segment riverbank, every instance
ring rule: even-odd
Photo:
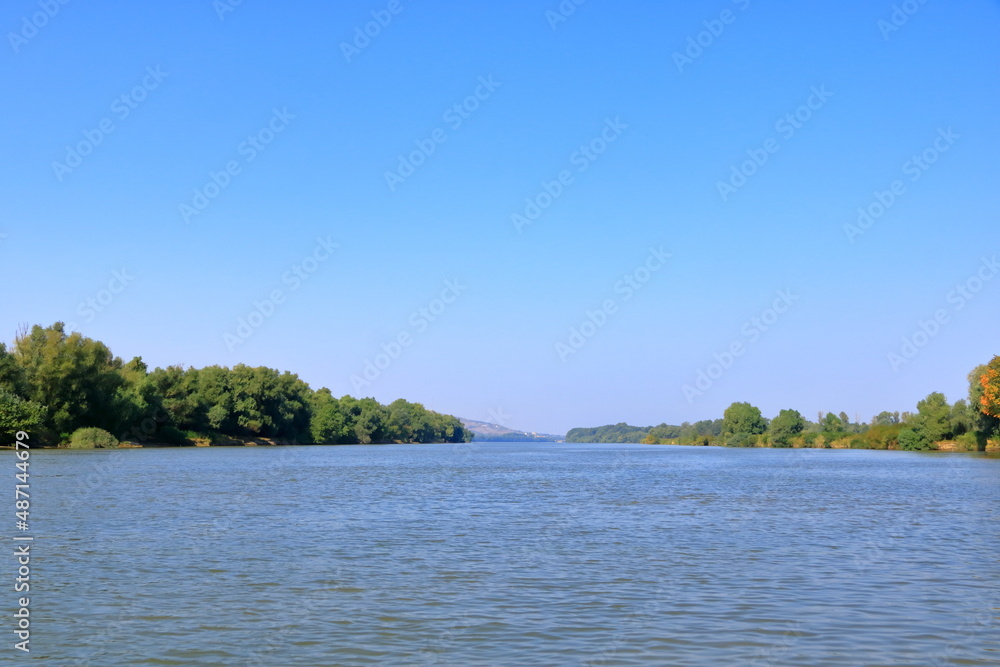
[[[141,442],[123,441],[112,447],[75,447],[68,443],[63,443],[55,445],[47,444],[33,445],[32,450],[73,450],[78,451],[108,449],[177,449],[235,447],[270,447],[297,446],[354,446],[360,443],[330,443],[298,442],[279,439],[259,437],[243,437],[221,436],[210,438],[206,436],[192,438],[182,444],[150,440]],[[385,442],[366,443],[372,445],[392,445],[409,444],[416,445],[439,444],[462,444],[441,441],[421,443],[395,441]],[[14,446],[0,445],[0,449],[14,450]]]
[[[787,447],[775,447],[769,443],[759,442],[747,448],[796,449],[845,449],[883,451],[933,451],[967,453],[984,453],[1000,454],[1000,440],[989,440],[982,446],[972,443],[951,440],[931,443],[925,450],[907,450],[900,446],[898,442],[890,443],[884,447],[859,447],[855,438],[847,437],[828,440],[820,435],[810,444],[802,440],[794,441]],[[724,442],[718,442],[705,440],[693,442],[682,443],[675,439],[664,441],[635,443],[637,444],[658,445],[731,447]]]

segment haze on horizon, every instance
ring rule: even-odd
[[[305,1],[280,5],[183,0],[162,6],[64,4],[32,32],[38,1],[15,0],[3,14],[9,103],[0,108],[10,158],[0,168],[7,195],[0,204],[0,340],[11,342],[19,325],[63,321],[127,359],[140,354],[150,366],[263,365],[297,373],[312,386],[388,402],[401,397],[444,413],[547,434],[623,421],[643,425],[717,418],[733,401],[750,401],[771,418],[781,409],[843,412],[866,421],[882,410],[906,411],[933,390],[957,401],[967,393],[966,373],[995,355],[1000,194],[996,113],[1000,83],[1000,3],[984,0],[810,6],[745,0],[684,3],[515,2],[477,7],[390,0],[341,7]]]

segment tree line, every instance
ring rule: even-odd
[[[819,413],[816,421],[810,421],[793,409],[782,410],[772,419],[766,419],[758,408],[746,402],[734,402],[725,410],[722,418],[675,425],[662,424],[650,427],[637,427],[623,423],[593,428],[574,428],[567,433],[566,442],[583,442],[708,445],[739,447],[834,447],[839,448],[921,450],[940,449],[944,442],[954,443],[949,448],[961,451],[984,451],[991,439],[1000,436],[1000,357],[995,357],[987,364],[981,365],[969,373],[969,396],[950,405],[942,393],[935,392],[918,402],[915,412],[881,412],[869,422],[851,421],[845,413]]]
[[[62,322],[44,328],[38,325],[19,332],[11,349],[0,342],[0,438],[7,444],[18,430],[30,432],[35,443],[112,446],[121,441],[186,445],[201,441],[219,444],[230,438],[266,438],[290,444],[338,444],[468,442],[473,436],[455,416],[441,414],[401,399],[384,406],[372,398],[334,397],[327,387],[315,391],[294,373],[249,366],[190,368],[171,366],[150,370],[139,356],[127,362],[113,355],[104,343],[65,330]]]

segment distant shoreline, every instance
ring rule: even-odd
[[[223,444],[178,445],[169,443],[121,443],[118,447],[98,448],[78,448],[56,445],[38,445],[31,450],[90,452],[99,451],[117,451],[127,449],[189,449],[275,447],[374,447],[401,445],[420,447],[431,445],[450,445],[454,447],[473,447],[480,445],[510,444],[515,445],[533,444],[546,445],[637,445],[649,447],[668,447],[713,448],[736,450],[762,449],[775,450],[789,450],[892,451],[919,453],[977,454],[1000,458],[1000,442],[991,441],[983,451],[957,448],[953,442],[934,443],[945,446],[919,450],[856,448],[840,446],[821,447],[809,446],[777,447],[764,446],[744,447],[732,447],[722,444],[645,443],[641,442],[577,442],[555,441],[527,441],[494,439],[468,443],[431,442],[425,443],[390,442],[361,444],[357,443],[300,443],[271,441],[259,438],[248,439],[244,442],[231,442]],[[0,445],[0,450],[14,450],[14,446]]]
[[[970,449],[955,441],[942,441],[932,444],[929,448],[921,450],[906,450],[896,446],[883,448],[853,447],[836,444],[825,446],[793,445],[789,447],[775,447],[768,445],[758,445],[751,447],[731,447],[724,444],[714,443],[706,444],[669,442],[651,443],[620,443],[624,444],[636,444],[652,446],[710,447],[728,449],[779,449],[783,450],[792,449],[830,450],[919,452],[928,453],[938,452],[943,453],[1000,454],[1000,441],[989,441],[983,449]],[[569,444],[614,444],[612,443],[586,443],[581,442]]]

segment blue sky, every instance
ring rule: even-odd
[[[139,354],[152,366],[248,363],[297,372],[313,386],[390,401],[400,396],[452,414],[546,432],[625,421],[640,425],[718,417],[731,401],[750,400],[770,418],[782,408],[870,416],[883,410],[909,410],[931,390],[964,398],[967,372],[995,355],[1000,283],[989,260],[1000,253],[997,108],[1000,97],[1000,3],[977,0],[899,4],[875,2],[818,6],[789,2],[585,2],[563,17],[556,1],[453,6],[429,1],[243,3],[232,7],[207,0],[144,4],[15,1],[2,10],[5,154],[0,166],[0,329],[9,343],[19,324],[65,321],[127,359]],[[852,232],[860,207],[880,214]]]

